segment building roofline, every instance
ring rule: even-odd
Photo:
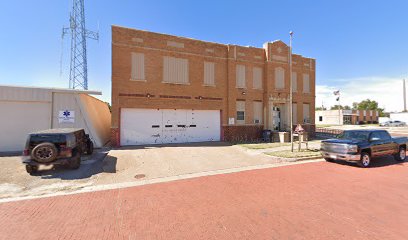
[[[0,85],[0,88],[16,88],[35,89],[39,89],[46,90],[54,92],[67,93],[82,93],[92,95],[102,95],[102,92],[100,91],[88,90],[77,89],[61,88],[49,88],[45,87],[29,86],[8,85]]]

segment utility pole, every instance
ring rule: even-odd
[[[85,26],[85,19],[84,0],[72,0],[72,10],[70,14],[70,27],[64,28],[62,30],[62,39],[67,34],[71,33],[71,47],[69,84],[69,88],[75,89],[80,88],[87,90],[88,89],[87,62],[87,50],[86,39],[88,38],[96,40],[99,40],[99,33],[87,30]]]
[[[290,102],[289,100],[290,106],[289,105],[290,113],[290,130],[291,148],[291,152],[295,151],[294,150],[293,135],[293,101],[292,76],[292,45],[293,35],[293,31],[291,31],[289,32],[290,36],[289,55],[289,70],[290,88]]]

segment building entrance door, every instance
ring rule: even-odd
[[[279,108],[277,107],[273,107],[272,112],[272,122],[273,130],[280,130],[281,120],[281,113]]]

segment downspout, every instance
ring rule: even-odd
[[[54,110],[54,92],[51,92],[51,107],[50,122],[50,126],[51,130],[53,128],[53,124]]]

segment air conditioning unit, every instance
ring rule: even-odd
[[[260,122],[260,120],[259,119],[255,119],[254,122],[255,124],[259,124]]]

